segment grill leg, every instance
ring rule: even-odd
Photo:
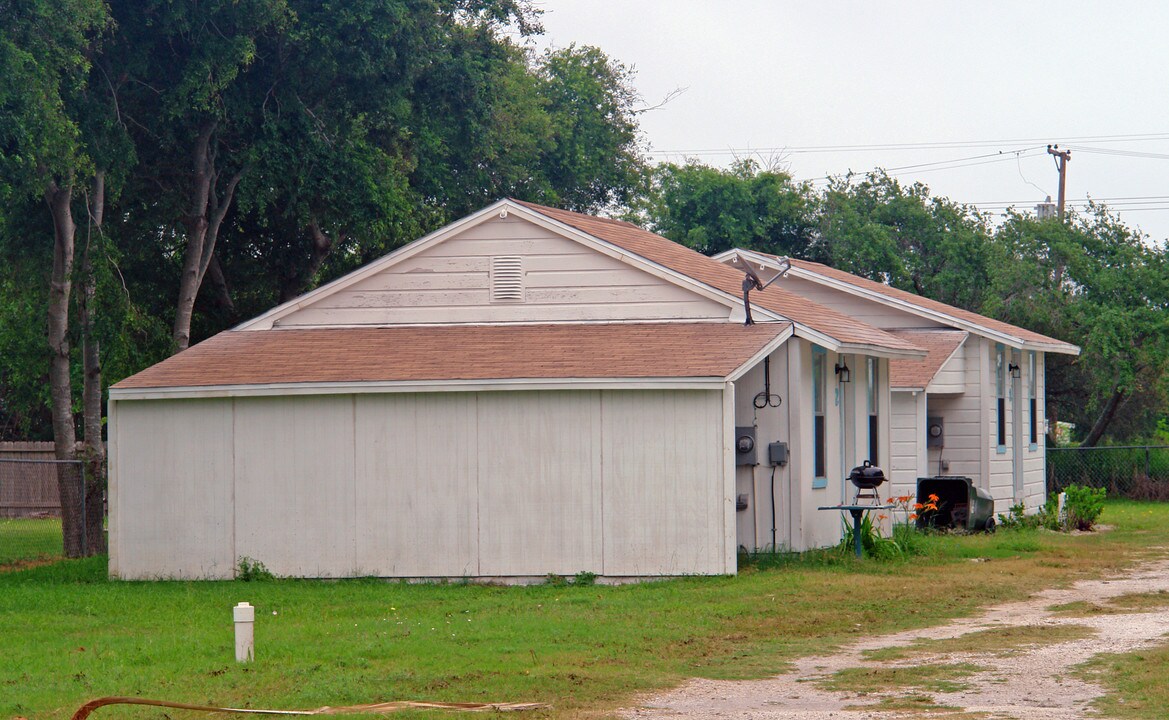
[[[849,511],[853,518],[854,540],[854,544],[855,554],[857,558],[862,558],[863,552],[863,548],[861,536],[861,526],[863,510],[859,508],[852,508]]]

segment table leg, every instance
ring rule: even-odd
[[[863,511],[862,509],[849,509],[853,519],[854,539],[854,544],[855,554],[857,558],[861,558],[863,554],[863,549],[861,535],[861,526]]]

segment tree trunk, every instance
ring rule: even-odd
[[[213,255],[219,228],[232,202],[235,189],[242,176],[242,170],[229,179],[220,198],[217,188],[218,178],[214,140],[215,122],[208,122],[201,130],[196,140],[193,156],[193,171],[190,192],[190,213],[186,218],[187,238],[172,336],[177,353],[187,349],[190,343],[190,329],[195,301]]]
[[[309,264],[304,273],[290,278],[284,278],[281,283],[279,303],[284,303],[294,299],[305,291],[313,281],[325,261],[331,252],[334,245],[334,240],[321,230],[315,218],[311,218],[308,228],[312,242],[312,250]],[[340,238],[344,241],[344,234]]]
[[[1126,390],[1116,387],[1085,439],[1081,444],[1081,447],[1095,447],[1108,427],[1126,396]]]
[[[104,210],[104,171],[98,171],[94,178],[89,207],[89,219],[85,251],[83,255],[81,279],[83,287],[79,307],[81,316],[83,351],[83,456],[85,464],[85,548],[87,556],[106,552],[104,528],[105,448],[102,436],[102,377],[99,341],[95,334],[96,292],[96,279],[92,267],[93,235],[95,229],[100,235]]]
[[[235,317],[235,308],[227,282],[219,261],[217,253],[213,253],[207,268],[205,279],[209,285],[212,292],[214,305],[231,317]]]
[[[69,323],[69,310],[74,253],[75,226],[71,206],[73,189],[71,180],[60,186],[54,181],[47,182],[45,196],[54,225],[54,249],[48,308],[48,336],[50,355],[50,392],[52,421],[56,459],[63,461],[76,461],[76,433],[72,408],[72,392],[70,368]],[[66,557],[80,557],[85,551],[83,479],[75,462],[58,464],[58,482],[62,511],[63,549]]]

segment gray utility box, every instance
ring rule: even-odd
[[[926,503],[931,494],[938,496],[937,512],[924,515],[919,511],[916,523],[917,527],[951,528],[973,532],[982,531],[993,532],[995,528],[993,497],[985,490],[975,487],[971,478],[963,476],[935,476],[917,478],[917,503]]]

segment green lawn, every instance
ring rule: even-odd
[[[789,660],[867,635],[939,623],[983,605],[1019,598],[1039,589],[1121,567],[1169,543],[1169,506],[1111,502],[1101,519],[1115,530],[1077,537],[1036,531],[1002,531],[993,536],[927,537],[927,555],[901,561],[876,563],[814,553],[745,569],[736,577],[692,578],[618,587],[418,585],[373,580],[233,582],[112,582],[105,579],[104,558],[64,562],[0,574],[0,718],[68,718],[84,700],[103,695],[136,695],[184,702],[289,709],[397,700],[548,702],[555,708],[534,717],[575,717],[616,708],[638,692],[673,685],[690,676],[753,677],[780,672]],[[231,607],[245,599],[257,607],[256,663],[240,666],[233,661]],[[116,708],[98,711],[94,717],[195,717],[180,711]]]
[[[61,522],[59,518],[36,519],[12,518],[0,518],[0,569],[19,563],[36,562],[62,557],[62,537]]]

